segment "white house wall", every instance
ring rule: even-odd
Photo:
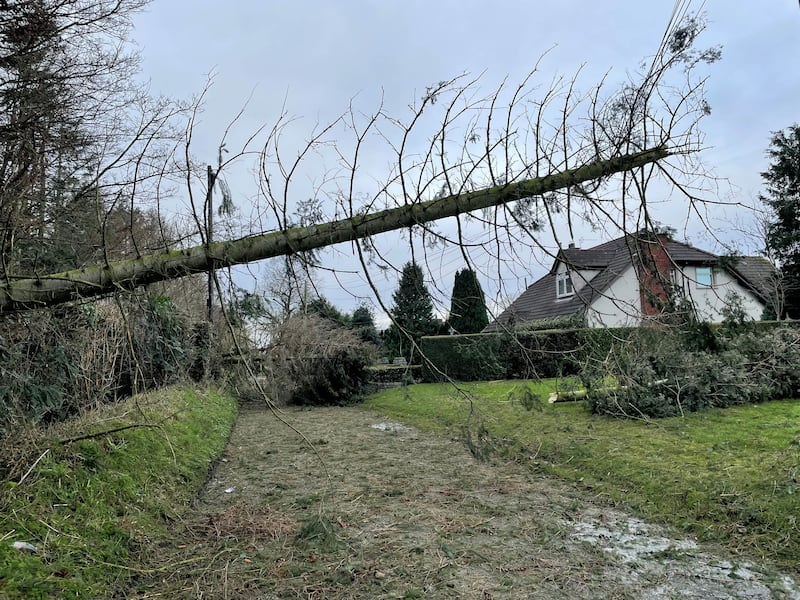
[[[598,270],[590,270],[577,270],[571,271],[572,277],[573,288],[576,293],[588,284],[600,271]]]
[[[587,310],[587,323],[589,327],[614,327],[637,326],[641,323],[641,300],[638,280],[636,272],[633,266],[629,266],[609,287],[602,296],[595,300]]]
[[[737,294],[742,301],[742,307],[749,318],[753,320],[760,320],[765,305],[756,298],[754,294],[744,287],[726,271],[715,268],[713,274],[714,287],[699,287],[696,282],[694,267],[685,267],[683,272],[679,275],[681,284],[687,296],[695,306],[700,319],[711,322],[721,322],[724,318],[723,311],[728,304],[733,293]]]

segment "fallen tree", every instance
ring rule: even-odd
[[[291,228],[235,240],[219,242],[113,262],[52,274],[8,280],[0,286],[0,314],[51,306],[75,300],[104,295],[120,290],[278,256],[303,252],[342,242],[351,241],[414,225],[433,221],[552,192],[639,168],[670,156],[670,152],[662,146],[647,150],[598,161],[545,176],[505,185],[501,185],[338,220],[311,226]]]

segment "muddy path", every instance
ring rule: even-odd
[[[573,488],[514,463],[476,461],[462,442],[419,432],[359,408],[323,408],[287,411],[284,416],[313,443],[314,450],[295,433],[262,408],[243,407],[228,448],[190,514],[175,525],[171,539],[153,541],[153,569],[139,577],[127,598],[301,598],[305,599],[396,598],[800,598],[800,587],[791,578],[754,563],[725,556],[663,528],[644,523]]]

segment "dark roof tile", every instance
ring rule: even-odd
[[[775,286],[777,271],[775,267],[767,258],[760,256],[745,256],[732,259],[732,272],[736,275],[758,296],[763,300],[769,298],[772,290]]]

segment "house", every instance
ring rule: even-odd
[[[587,249],[576,248],[573,244],[559,251],[549,272],[530,286],[483,331],[488,332],[500,331],[512,325],[516,327],[576,317],[590,327],[610,327],[637,326],[657,319],[674,304],[669,301],[681,296],[691,302],[700,319],[719,323],[724,317],[724,310],[737,297],[748,318],[759,320],[770,297],[769,290],[775,271],[773,265],[764,257],[722,257],[675,240],[665,234],[639,233],[630,234]]]

